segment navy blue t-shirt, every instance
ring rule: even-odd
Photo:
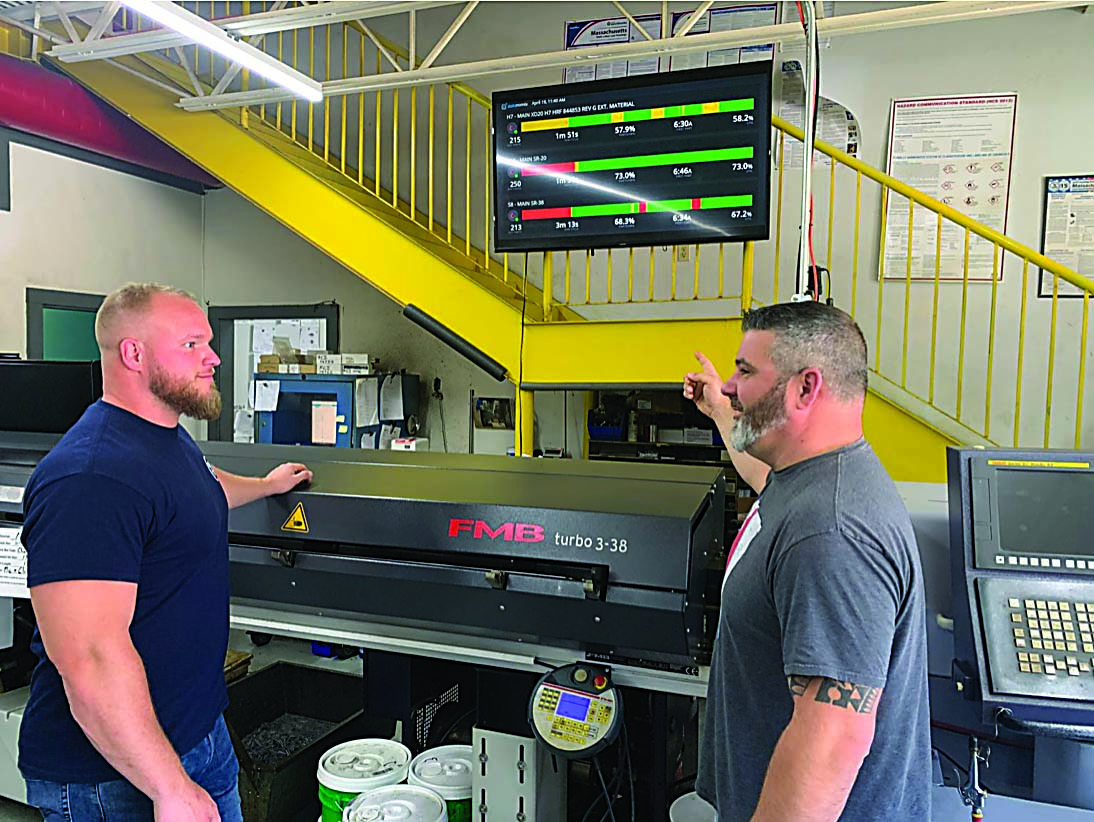
[[[137,583],[137,599],[129,634],[143,662],[156,715],[168,739],[180,754],[190,750],[208,734],[228,703],[223,668],[229,630],[229,569],[227,539],[227,501],[220,485],[196,444],[182,427],[164,428],[101,400],[93,405],[39,464],[25,489],[23,542],[28,552],[28,586],[75,580],[113,580]],[[121,777],[92,746],[72,716],[58,671],[46,655],[37,631],[30,647],[39,656],[19,737],[19,767],[26,778],[91,784]]]

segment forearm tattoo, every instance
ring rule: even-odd
[[[810,677],[794,675],[788,677],[788,684],[792,694],[796,698],[803,696],[809,684],[814,678],[820,680],[814,700],[818,703],[829,704],[837,708],[846,708],[861,714],[872,714],[876,708],[881,688],[865,686],[850,682],[836,680],[826,677]]]

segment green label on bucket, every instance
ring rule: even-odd
[[[448,822],[471,822],[472,818],[471,805],[471,797],[458,800],[446,800],[447,818]]]
[[[320,783],[318,787],[318,793],[322,809],[321,822],[341,822],[344,808],[356,798],[358,794],[339,791],[328,788]],[[470,819],[470,805],[468,805],[468,819]]]

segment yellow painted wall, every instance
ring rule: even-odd
[[[877,394],[869,393],[864,412],[864,433],[894,481],[945,483],[946,479],[945,447],[959,443],[940,433]]]

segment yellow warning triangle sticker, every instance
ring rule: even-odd
[[[309,528],[302,502],[298,502],[282,526],[281,530],[300,533],[309,533]]]

